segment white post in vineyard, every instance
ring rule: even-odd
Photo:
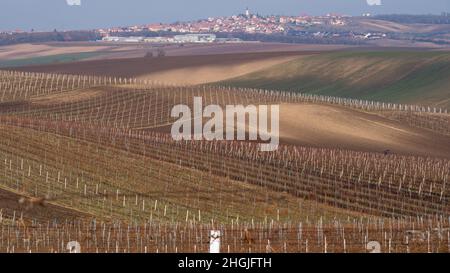
[[[221,232],[217,230],[211,230],[210,233],[210,249],[209,253],[220,253],[220,242]]]
[[[67,244],[66,248],[69,252],[70,253],[81,253],[81,247],[79,242],[75,241],[71,241]]]
[[[371,241],[366,244],[366,249],[372,253],[381,253],[381,244],[379,242],[375,241]]]

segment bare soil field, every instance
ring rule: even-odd
[[[232,54],[206,55],[192,56],[168,56],[159,58],[155,57],[151,58],[132,58],[84,61],[79,62],[22,67],[15,69],[20,71],[54,73],[75,74],[105,76],[130,77],[135,77],[180,84],[197,84],[201,83],[214,82],[240,76],[255,71],[292,60],[299,56],[304,55],[319,54],[319,51],[289,52],[282,52],[245,53]]]
[[[382,153],[387,150],[394,154],[434,157],[450,157],[450,137],[437,134],[423,129],[415,128],[393,120],[388,119],[373,113],[368,113],[339,106],[315,104],[280,104],[280,143],[305,147],[351,150],[356,151]],[[167,125],[151,129],[157,132],[170,133],[171,125]]]
[[[7,60],[40,57],[54,55],[87,52],[99,52],[100,54],[89,58],[92,60],[99,60],[125,58],[136,58],[145,56],[150,51],[155,51],[159,48],[163,48],[167,56],[189,56],[206,55],[271,52],[288,52],[311,51],[325,51],[340,50],[346,48],[351,48],[351,46],[341,45],[319,45],[297,44],[271,43],[250,42],[223,44],[185,44],[181,45],[175,44],[126,43],[88,42],[48,42],[50,43],[22,44],[7,46],[0,46],[0,60]]]
[[[181,68],[177,68],[151,73],[137,77],[140,79],[147,79],[184,85],[191,85],[214,82],[220,81],[237,77],[279,64],[287,62],[296,58],[296,56],[282,56],[278,57],[271,57],[258,60],[252,60],[227,64],[224,65],[220,63],[216,65],[212,64],[201,65],[193,67]]]
[[[376,48],[384,48],[394,50],[403,49],[405,48],[413,50],[414,49],[423,50],[424,48],[432,50],[436,50],[449,51],[450,47],[446,45],[438,45],[434,43],[430,42],[423,42],[417,41],[412,44],[410,41],[406,40],[384,39],[380,40],[376,40],[370,41],[368,43],[372,45]]]
[[[87,44],[89,45],[108,46],[115,49],[110,52],[111,54],[93,57],[92,59],[130,58],[143,57],[149,51],[154,52],[159,48],[163,48],[167,56],[189,56],[210,55],[233,54],[245,53],[290,52],[317,51],[331,51],[355,48],[355,46],[345,45],[324,45],[302,44],[273,43],[259,42],[226,43],[212,44],[164,44],[142,43],[135,44],[125,43],[117,43],[98,42]],[[67,44],[51,44],[55,46],[64,46]],[[82,43],[80,45],[86,45],[86,43]],[[76,43],[71,45],[77,45]]]
[[[414,128],[396,121],[390,120],[372,113],[367,113],[337,106],[310,104],[285,104],[280,106],[280,137],[282,142],[291,144],[318,147],[336,148],[370,152],[382,152],[389,149],[393,153],[414,155],[446,157],[450,156],[450,138],[421,129]]]
[[[18,45],[4,46],[0,47],[0,60],[6,60],[19,59],[39,57],[53,55],[86,52],[106,51],[111,48],[107,45],[85,46],[80,45],[66,46],[55,46],[44,44],[20,44]]]
[[[375,31],[397,33],[420,33],[441,32],[445,32],[449,30],[449,26],[445,24],[432,24],[412,23],[408,24],[404,23],[400,23],[389,21],[377,19],[363,19],[361,20],[354,21],[352,27],[357,26],[359,30],[370,31]]]
[[[201,44],[197,45],[193,44],[188,44],[181,47],[177,45],[169,46],[166,51],[168,56],[204,55],[232,54],[245,53],[281,52],[291,52],[314,51],[329,51],[340,50],[346,48],[352,48],[355,46],[343,45],[322,45],[275,43],[250,42],[246,42],[242,43],[216,44]]]

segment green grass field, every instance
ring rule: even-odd
[[[305,93],[310,93],[351,98],[356,98],[390,102],[428,105],[446,108],[450,108],[450,53],[446,52],[385,52],[338,52],[316,55],[302,56],[295,60],[222,82],[220,84],[233,86],[282,90],[293,90]]]
[[[9,67],[17,67],[31,65],[43,65],[47,64],[58,63],[78,61],[99,55],[99,52],[79,52],[81,53],[76,53],[62,54],[45,56],[28,58],[17,59],[9,60],[0,60],[0,68]]]

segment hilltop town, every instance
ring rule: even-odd
[[[195,21],[185,22],[178,22],[166,24],[161,23],[123,27],[116,27],[97,30],[106,41],[112,41],[135,42],[139,41],[154,42],[240,42],[240,38],[218,38],[212,33],[235,34],[260,34],[267,35],[300,34],[306,30],[315,27],[326,26],[344,26],[348,24],[351,16],[333,14],[329,14],[322,16],[310,16],[306,15],[298,16],[284,16],[276,15],[264,16],[257,14],[252,14],[248,8],[245,13],[231,16],[211,17]],[[128,38],[117,38],[117,36],[134,36],[135,33],[142,34],[147,32],[188,34],[201,34],[210,33],[210,35],[201,37],[194,35],[180,35],[173,37],[159,37],[140,39],[138,37]],[[323,36],[328,34],[325,32],[317,31],[312,34],[318,36]],[[335,37],[341,36],[334,33]],[[370,14],[366,14],[363,16],[370,16]]]
[[[88,30],[55,30],[51,32],[29,31],[0,31],[0,45],[23,43],[66,41],[93,41],[138,43],[142,42],[153,43],[232,43],[248,41],[294,43],[325,44],[351,44],[355,45],[376,44],[385,40],[400,41],[402,46],[410,46],[416,42],[429,43],[442,46],[450,45],[450,13],[444,13],[440,15],[375,15],[368,13],[364,13],[359,16],[351,16],[331,13],[319,16],[302,15],[294,16],[272,15],[263,15],[252,13],[248,8],[242,13],[237,15],[213,17],[185,22],[161,23],[152,23],[140,25],[120,26]],[[399,45],[398,41],[392,44]]]
[[[292,29],[300,29],[304,27],[327,25],[342,26],[346,25],[350,17],[343,15],[328,14],[324,16],[281,16],[277,15],[263,16],[257,14],[253,14],[247,9],[244,14],[222,17],[208,17],[210,18],[189,22],[179,22],[167,24],[160,23],[141,26],[119,27],[99,30],[102,34],[126,32],[130,32],[151,31],[156,32],[163,31],[183,33],[198,33],[213,32],[236,33],[261,33],[268,34],[283,33]],[[370,14],[366,14],[368,17]]]
[[[175,43],[198,43],[251,41],[324,44],[358,44],[375,43],[379,40],[387,39],[405,42],[428,42],[441,45],[450,44],[449,38],[450,30],[450,16],[447,12],[440,15],[420,15],[416,16],[394,15],[375,15],[368,13],[364,13],[359,16],[352,16],[336,14],[329,14],[318,16],[301,15],[295,16],[269,15],[265,16],[253,13],[247,8],[244,13],[237,15],[216,17],[186,22],[164,23],[156,23],[123,27],[115,27],[104,29],[97,29],[96,32],[102,37],[103,41],[126,42]],[[432,31],[423,32],[427,28]]]

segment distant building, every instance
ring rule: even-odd
[[[174,41],[178,43],[211,43],[215,41],[216,39],[216,35],[214,34],[188,34],[184,35],[178,35],[174,36]]]
[[[173,43],[174,41],[174,39],[170,37],[149,37],[144,39],[144,42],[149,43]]]
[[[122,37],[110,36],[105,36],[107,37],[103,37],[102,40],[102,41],[109,42],[118,42],[121,38]]]
[[[137,43],[145,41],[143,37],[123,37],[111,36],[107,36],[102,38],[102,41],[107,42],[122,42]]]
[[[142,37],[126,37],[123,41],[123,42],[127,42],[134,43],[143,42],[144,38]]]
[[[139,43],[143,42],[150,43],[211,43],[216,42],[217,39],[215,34],[187,34],[183,35],[177,35],[173,37],[142,37],[130,36],[126,37],[112,36],[106,36],[102,38],[102,41],[107,42],[114,42],[135,43]],[[231,41],[236,42],[236,39]]]

